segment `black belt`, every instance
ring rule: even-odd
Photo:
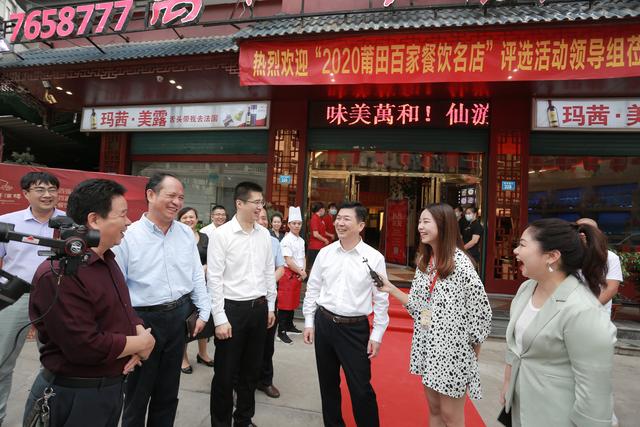
[[[335,323],[340,324],[349,324],[356,323],[369,320],[366,315],[356,316],[343,316],[335,314],[321,306],[318,306],[319,312],[323,314],[327,318]]]
[[[61,387],[74,388],[96,388],[109,386],[121,383],[124,381],[124,376],[91,378],[70,377],[60,376],[53,373],[44,367],[41,372],[42,375],[45,380]]]
[[[241,301],[225,299],[225,305],[242,306],[249,306],[253,308],[255,306],[267,303],[267,300],[265,296],[262,296],[252,300]]]
[[[170,311],[180,306],[186,302],[190,299],[190,294],[186,294],[181,297],[173,302],[162,304],[150,306],[134,307],[135,311],[149,312]]]

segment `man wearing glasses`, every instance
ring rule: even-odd
[[[261,186],[251,182],[242,182],[236,186],[234,193],[236,215],[228,222],[217,228],[213,233],[208,247],[207,268],[207,285],[212,298],[212,310],[215,327],[215,342],[214,373],[210,398],[211,425],[228,427],[232,425],[240,427],[253,426],[252,418],[255,412],[255,392],[263,361],[264,342],[267,336],[267,329],[273,327],[275,319],[276,288],[271,238],[267,229],[257,223],[264,204]],[[236,410],[233,414],[233,400],[234,378],[237,374],[237,383],[235,387],[237,394]]]
[[[66,214],[56,208],[58,201],[59,180],[54,176],[45,172],[30,172],[22,177],[20,183],[24,197],[29,203],[29,208],[0,216],[0,222],[14,224],[16,232],[52,238],[54,229],[49,228],[48,223],[49,219],[55,216],[62,216]],[[29,322],[28,303],[29,297],[26,293],[13,305],[0,312],[0,371],[0,426],[6,415],[6,407],[10,392],[12,381],[12,374],[19,354],[25,342],[28,328],[22,331],[14,348],[15,337],[19,330]],[[0,267],[30,283],[38,266],[45,260],[46,256],[40,256],[36,253],[44,248],[38,246],[16,242],[0,243]]]

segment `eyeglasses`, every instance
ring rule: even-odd
[[[247,200],[244,202],[249,203],[251,203],[258,207],[262,207],[266,204],[264,200]]]
[[[56,195],[58,192],[58,188],[53,187],[47,188],[40,187],[36,187],[28,189],[36,194],[41,196],[45,194],[45,193],[49,193],[51,195]]]

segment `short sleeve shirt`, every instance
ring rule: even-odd
[[[321,216],[316,214],[312,214],[310,221],[310,226],[309,249],[316,250],[322,249],[325,245],[324,242],[314,237],[313,231],[317,231],[321,236],[326,236],[326,228]]]

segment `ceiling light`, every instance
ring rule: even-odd
[[[69,91],[64,92],[68,95],[72,95],[74,94],[70,91]]]
[[[56,86],[56,89],[60,91],[64,90],[63,89],[61,86]]]
[[[511,71],[516,72],[518,72],[518,70],[519,69],[515,68]]]
[[[169,81],[170,84],[175,84],[176,82],[176,81],[172,79],[170,80]]]
[[[508,76],[508,78],[510,81],[513,77],[512,76]]]
[[[180,85],[177,85],[176,88],[180,90],[184,88]]]

